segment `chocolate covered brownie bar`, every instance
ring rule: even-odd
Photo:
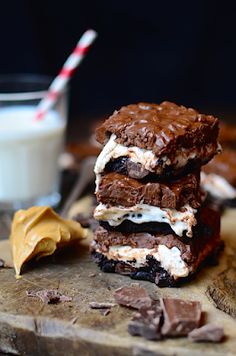
[[[201,202],[200,185],[200,172],[198,171],[168,182],[155,181],[136,180],[121,174],[112,172],[101,176],[96,192],[96,196],[99,203],[107,204],[112,206],[119,205],[126,207],[130,207],[137,204],[146,204],[163,208],[169,208],[178,209],[188,203],[193,208],[199,208]]]
[[[224,122],[220,121],[219,140],[220,144],[222,145],[224,149],[227,148],[229,148],[236,149],[236,125],[228,124]]]
[[[190,277],[199,267],[206,258],[213,253],[218,251],[222,243],[219,236],[220,224],[220,218],[218,213],[205,207],[202,213],[202,219],[196,229],[192,239],[181,239],[173,233],[168,235],[147,233],[127,234],[116,231],[111,232],[106,230],[101,226],[96,230],[91,248],[94,257],[101,268],[105,272],[115,272],[129,275],[135,279],[144,279],[155,283],[159,286],[172,286],[177,285],[180,281]]]
[[[221,154],[217,156],[203,168],[201,175],[201,182],[203,189],[207,191],[213,197],[217,199],[224,200],[236,200],[236,150],[230,149],[224,149],[224,150]]]
[[[164,102],[160,104],[154,104],[142,103],[126,106],[117,111],[97,129],[96,134],[97,141],[105,146],[98,159],[95,166],[95,173],[99,174],[106,170],[107,164],[121,158],[127,158],[130,163],[138,166],[144,173],[151,172],[159,175],[167,173],[174,175],[188,165],[198,167],[206,163],[218,152],[219,148],[217,141],[218,131],[218,120],[212,116],[200,114],[196,110],[187,108],[168,102]]]

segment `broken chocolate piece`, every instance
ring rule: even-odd
[[[141,308],[138,313],[137,311],[134,315],[131,321],[129,322],[128,327],[128,331],[131,335],[136,336],[142,336],[147,339],[150,340],[159,340],[161,337],[160,329],[162,320],[162,311],[160,307],[160,306],[153,304],[153,306],[148,308]]]
[[[136,309],[139,309],[144,307],[149,308],[152,304],[152,300],[149,296],[145,288],[140,287],[136,286],[124,286],[120,288],[119,288],[114,292],[114,296],[117,303],[124,306],[129,307]]]
[[[223,340],[224,336],[224,332],[223,328],[212,324],[207,324],[197,329],[192,330],[188,335],[189,339],[195,342],[220,342]]]
[[[99,311],[102,316],[108,316],[106,315],[110,314],[110,309],[100,309]]]
[[[187,301],[179,299],[169,298],[161,298],[161,307],[163,308],[164,322],[163,327],[162,325],[161,333],[166,336],[183,336],[188,335],[190,331],[199,327],[201,316],[201,306],[200,302],[194,301]]]
[[[67,302],[72,301],[72,298],[68,296],[66,296],[62,294],[57,290],[51,289],[53,290],[48,290],[44,289],[46,290],[32,291],[26,291],[27,296],[32,297],[38,297],[43,303],[48,304],[55,304],[59,302]]]
[[[126,162],[127,172],[128,170],[128,176],[135,179],[141,179],[148,175],[149,173],[149,171],[144,168],[140,163],[135,163],[128,159]]]
[[[91,309],[109,309],[116,306],[116,304],[115,303],[105,302],[100,303],[98,302],[90,302],[89,305]]]

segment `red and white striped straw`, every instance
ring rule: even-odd
[[[41,120],[45,115],[53,106],[64,89],[76,69],[82,61],[86,55],[90,47],[96,38],[97,34],[94,30],[90,29],[85,32],[80,39],[77,44],[74,50],[68,58],[64,64],[61,70],[56,78],[52,82],[48,90],[46,97],[42,99],[37,108],[36,113],[35,120]]]

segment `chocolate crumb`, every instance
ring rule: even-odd
[[[0,268],[4,268],[6,265],[4,260],[0,258]]]
[[[74,317],[71,321],[71,324],[75,324],[77,322],[78,318],[78,316]]]
[[[187,301],[179,299],[169,298],[161,298],[161,306],[163,310],[164,322],[161,331],[162,335],[173,337],[184,336],[188,335],[190,331],[199,327],[200,322],[201,318],[201,306],[200,302],[194,301]]]
[[[56,304],[60,302],[67,302],[72,301],[72,298],[68,296],[66,296],[62,294],[57,290],[56,289],[48,290],[44,289],[46,290],[32,291],[26,291],[27,296],[32,297],[36,297],[40,299],[43,303],[48,304]]]
[[[90,302],[89,305],[91,309],[109,309],[116,306],[116,304],[115,303],[105,302],[100,303],[98,302]]]
[[[106,315],[110,314],[110,309],[100,309],[99,311],[102,316],[108,316]]]
[[[224,332],[223,328],[212,324],[207,324],[197,329],[192,330],[188,335],[188,338],[194,342],[220,342],[223,340],[224,336]]]
[[[87,276],[91,277],[95,277],[96,275],[96,273],[91,273]]]
[[[153,304],[152,307],[144,308],[139,309],[139,312],[134,313],[134,315],[131,321],[129,322],[128,327],[128,331],[131,335],[136,336],[142,336],[147,339],[150,340],[159,340],[161,337],[161,332],[160,332],[162,320],[162,312],[161,308],[157,305]]]
[[[114,297],[117,303],[124,306],[129,307],[136,309],[139,309],[143,307],[147,307],[145,308],[151,307],[152,303],[152,299],[149,296],[145,288],[144,288],[137,286],[124,286],[122,287],[117,289],[114,293]]]

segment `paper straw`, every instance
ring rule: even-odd
[[[48,90],[46,97],[42,99],[37,108],[36,113],[35,120],[41,120],[50,109],[51,109],[58,99],[58,98],[65,88],[68,82],[76,69],[82,61],[86,55],[90,47],[96,38],[97,34],[94,30],[90,29],[85,32],[80,39],[77,44],[74,50],[68,58],[64,64],[61,70],[56,78],[52,82]]]

